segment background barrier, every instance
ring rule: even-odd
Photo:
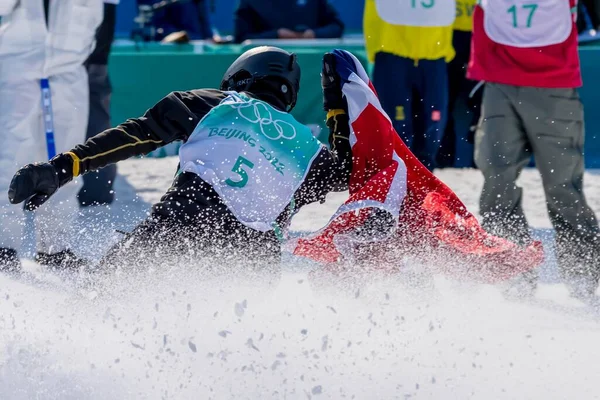
[[[321,60],[323,53],[334,48],[343,48],[355,54],[363,64],[367,66],[366,55],[362,39],[307,41],[265,41],[244,45],[214,45],[201,42],[183,45],[165,45],[157,43],[146,43],[137,45],[129,41],[118,40],[113,47],[109,66],[113,89],[112,106],[112,120],[115,125],[129,118],[140,116],[150,107],[171,91],[218,87],[225,70],[243,51],[260,44],[275,44],[290,51],[296,52],[302,69],[301,87],[298,103],[293,113],[299,121],[310,126],[320,139],[325,139],[325,130],[319,131],[324,125],[320,84]],[[586,168],[600,168],[600,115],[598,111],[600,104],[600,46],[587,46],[580,49],[584,86],[580,91],[586,109]],[[459,140],[457,144],[457,167],[470,166],[473,148],[465,139],[467,135],[464,110],[458,110],[457,121]],[[154,157],[175,154],[177,145],[153,153]]]

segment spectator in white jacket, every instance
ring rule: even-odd
[[[85,140],[89,109],[88,78],[83,64],[93,50],[95,33],[102,20],[104,3],[100,0],[1,0],[0,6],[0,193],[8,190],[13,170],[36,160],[51,158]],[[81,182],[71,182],[57,197],[50,200],[54,205],[45,205],[35,211],[36,243],[36,261],[56,268],[76,265],[76,260],[69,250],[68,231],[73,228],[73,218],[78,205],[76,198]],[[19,254],[24,233],[24,213],[10,206],[6,195],[0,197],[0,270],[18,270],[20,266]]]

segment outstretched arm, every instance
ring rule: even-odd
[[[147,154],[156,149],[176,140],[187,140],[200,119],[189,109],[185,102],[187,94],[186,92],[172,92],[145,113],[143,117],[128,120],[115,128],[109,129],[91,138],[65,154],[71,158],[73,170],[73,176],[81,175],[91,170],[95,170],[110,164],[136,156]]]
[[[322,78],[323,99],[324,109],[327,113],[327,126],[329,130],[329,140],[330,150],[323,150],[314,162],[303,184],[296,194],[295,199],[296,208],[317,201],[323,201],[328,192],[347,190],[352,166],[352,153],[349,139],[350,133],[350,127],[346,101],[342,95],[340,78],[335,71],[335,59],[332,54],[326,53],[323,59]]]
[[[352,167],[352,153],[349,139],[350,133],[350,125],[349,118],[345,109],[335,109],[328,112],[327,125],[330,131],[329,138],[329,142],[332,155],[336,160],[334,173],[337,178],[331,191],[343,191],[348,189],[348,184]]]
[[[204,96],[189,92],[175,92],[171,93],[150,109],[140,118],[130,119],[115,128],[109,129],[93,137],[69,151],[58,155],[47,163],[31,164],[20,169],[14,176],[9,189],[9,199],[14,205],[27,200],[26,208],[35,209],[45,202],[56,190],[77,176],[113,163],[150,152],[175,140],[187,140],[201,118],[218,102],[219,94],[203,91]]]
[[[323,92],[323,105],[324,109],[327,113],[327,125],[329,129],[329,143],[333,160],[329,173],[332,181],[329,191],[340,191],[347,190],[352,166],[352,151],[349,138],[350,136],[350,125],[347,102],[343,95],[341,85],[341,80],[336,71],[335,60],[335,56],[330,53],[326,53],[323,58],[321,77],[321,84]]]
[[[349,142],[349,128],[347,115],[345,114],[337,114],[328,118],[327,123],[330,131],[329,140],[331,150],[323,149],[314,161],[303,183],[295,195],[294,200],[294,205],[296,210],[308,204],[315,202],[324,202],[326,195],[330,192],[337,192],[347,190],[352,164],[351,148]]]

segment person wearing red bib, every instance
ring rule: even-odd
[[[480,204],[483,226],[492,233],[525,243],[531,240],[527,222],[522,209],[523,190],[516,185],[516,180],[533,155],[542,178],[549,216],[556,232],[556,249],[560,269],[574,296],[588,300],[594,299],[600,273],[598,262],[600,234],[596,218],[586,201],[583,191],[584,157],[584,129],[583,108],[577,89],[582,83],[578,53],[576,21],[576,0],[481,0],[475,10],[471,55],[468,72],[468,78],[486,82],[483,96],[482,113],[475,140],[475,160],[485,179]]]

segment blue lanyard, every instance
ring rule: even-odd
[[[44,124],[45,134],[47,149],[48,157],[49,159],[53,158],[56,154],[54,132],[53,117],[51,97],[51,93],[48,79],[44,78],[40,82],[42,97],[42,105]]]

